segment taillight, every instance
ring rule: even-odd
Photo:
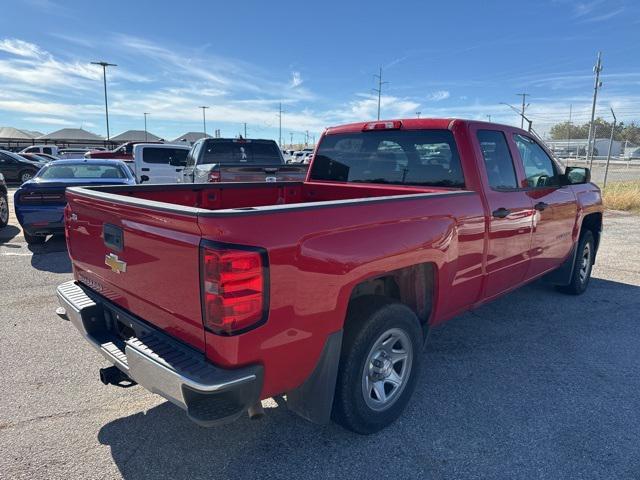
[[[209,172],[208,177],[208,182],[220,182],[221,180],[221,176],[220,171],[216,170]]]
[[[65,201],[65,196],[64,192],[47,193],[37,192],[25,192],[20,194],[19,198],[19,202],[22,203],[32,204],[39,203],[60,203]]]
[[[201,247],[201,271],[203,320],[205,328],[215,333],[229,335],[238,334],[258,326],[266,320],[268,310],[267,279],[267,255],[260,250],[250,249],[218,248],[205,245]]]
[[[382,122],[373,122],[365,124],[363,128],[363,131],[386,130],[390,130],[399,129],[403,126],[401,121],[384,121]]]

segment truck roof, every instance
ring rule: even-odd
[[[488,125],[499,125],[496,123],[465,119],[453,118],[406,118],[404,119],[374,120],[366,122],[360,122],[330,127],[324,132],[328,134],[362,132],[366,125],[371,124],[390,122],[401,122],[401,129],[450,129],[453,123],[463,123],[467,124],[474,123],[478,123]]]

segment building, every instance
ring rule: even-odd
[[[202,132],[188,132],[170,142],[172,143],[184,144],[191,145],[200,139],[205,137],[205,134]],[[209,138],[214,138],[207,134],[206,137]]]
[[[130,142],[158,142],[164,140],[159,137],[155,135],[150,132],[142,130],[128,130],[118,135],[111,137],[111,141],[119,143]]]
[[[42,133],[33,131],[19,129],[12,127],[0,127],[0,149],[18,150],[34,143],[34,141],[37,137],[42,136]]]

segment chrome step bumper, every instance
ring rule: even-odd
[[[215,366],[206,360],[203,354],[185,345],[135,317],[83,285],[73,281],[61,284],[57,289],[57,295],[70,320],[83,336],[110,362],[136,382],[152,392],[158,394],[187,411],[188,417],[202,426],[210,426],[233,421],[258,400],[262,386],[263,368],[259,365],[245,367],[234,370],[223,369]],[[126,339],[115,333],[119,324],[136,334]]]

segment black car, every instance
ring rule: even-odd
[[[9,210],[7,192],[7,187],[2,174],[0,172],[0,228],[5,227],[8,223],[9,214]]]
[[[37,162],[26,159],[17,154],[4,150],[0,150],[0,171],[4,176],[6,182],[16,181],[23,183],[31,179],[40,169],[47,162]]]

